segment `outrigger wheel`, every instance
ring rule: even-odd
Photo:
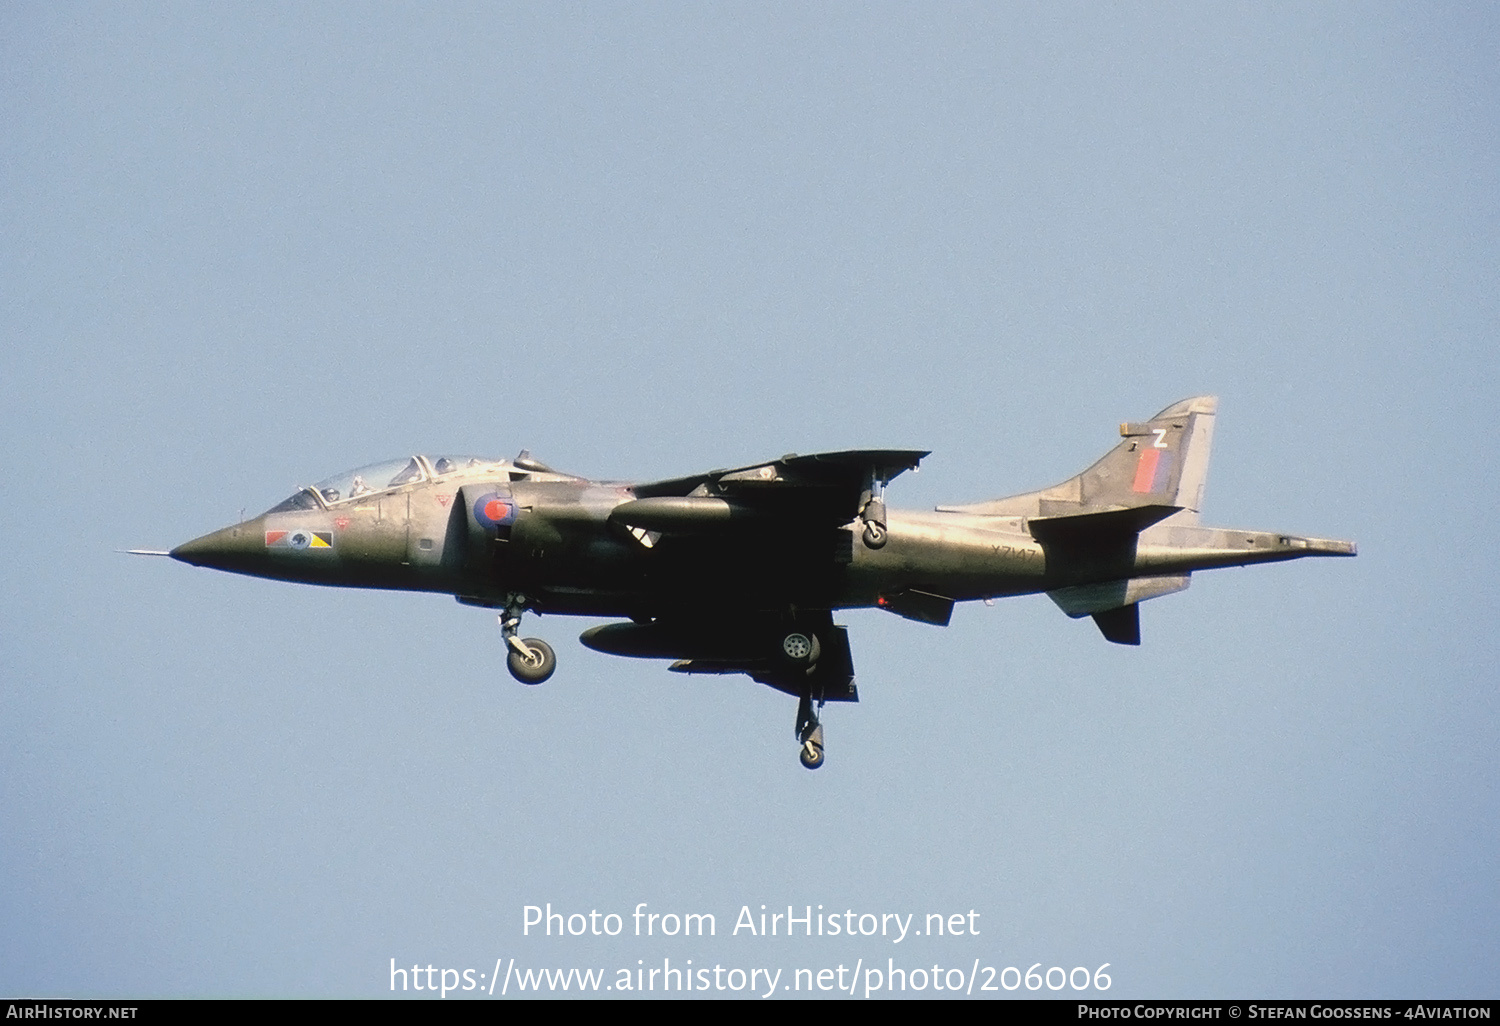
[[[812,729],[807,738],[803,740],[799,756],[802,765],[810,770],[820,768],[825,760],[823,727],[819,724]]]
[[[804,692],[799,703],[797,727],[797,736],[800,744],[799,759],[804,767],[810,769],[820,768],[825,761],[824,746],[824,733],[816,711],[813,706],[811,694]]]

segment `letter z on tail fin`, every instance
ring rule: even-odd
[[[1080,477],[1081,498],[1086,506],[1129,507],[1157,504],[1182,508],[1195,516],[1200,511],[1209,460],[1217,402],[1214,396],[1201,396],[1174,404],[1144,423],[1123,423],[1119,429],[1124,441]]]

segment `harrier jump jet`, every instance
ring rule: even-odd
[[[1051,488],[969,505],[940,506],[931,512],[887,509],[885,486],[928,454],[918,450],[865,450],[786,456],[758,464],[645,483],[593,481],[555,471],[524,452],[512,460],[420,455],[361,468],[299,490],[263,514],[160,553],[194,565],[301,583],[450,593],[465,604],[498,610],[511,675],[529,685],[550,678],[557,660],[546,641],[519,636],[524,612],[617,618],[582,632],[581,643],[602,653],[673,660],[669,668],[680,673],[743,674],[799,699],[795,730],[803,765],[815,769],[824,762],[823,704],[858,700],[847,630],[832,620],[835,609],[873,606],[922,623],[945,627],[957,602],[1045,592],[1070,618],[1091,617],[1107,641],[1130,646],[1140,643],[1139,603],[1188,588],[1192,571],[1318,556],[1354,556],[1353,542],[1200,526],[1199,517],[1217,401],[1208,395],[1176,403],[1148,420],[1120,425],[1120,442],[1086,471]]]

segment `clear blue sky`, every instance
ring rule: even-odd
[[[1500,17],[1490,5],[698,4],[252,5],[18,3],[0,16],[0,424],[10,456],[0,515],[0,995],[374,996],[388,993],[390,961],[490,972],[497,957],[535,968],[681,964],[820,969],[842,964],[1110,967],[1113,996],[1495,996],[1500,930],[1495,400]],[[1038,597],[961,608],[945,631],[873,611],[848,612],[862,701],[828,713],[829,765],[814,775],[796,765],[791,700],[741,678],[687,678],[588,651],[573,640],[592,620],[529,621],[560,653],[553,681],[529,690],[507,677],[494,617],[440,597],[308,589],[116,555],[123,547],[176,545],[347,467],[413,452],[533,453],[562,469],[597,477],[661,478],[797,451],[890,445],[934,450],[888,497],[912,508],[1027,491],[1073,474],[1111,444],[1116,425],[1204,391],[1222,396],[1206,521],[1358,540],[1360,558],[1198,574],[1190,591],[1145,606],[1143,648],[1119,649]],[[774,939],[729,933],[741,906],[907,914],[978,911],[978,937]],[[563,911],[714,913],[714,939],[523,937],[522,907],[549,902]]]

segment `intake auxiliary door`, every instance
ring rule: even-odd
[[[517,510],[508,481],[500,482],[469,483],[460,489],[458,498],[463,508],[463,516],[467,531],[464,566],[466,572],[487,575],[503,555],[510,542],[512,528],[516,520]]]

